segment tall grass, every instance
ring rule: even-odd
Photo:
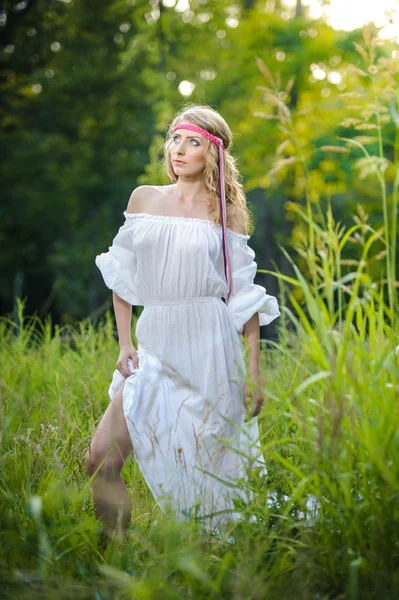
[[[365,210],[359,206],[352,227],[335,222],[331,204],[323,216],[308,197],[304,208],[296,204],[295,209],[308,230],[297,250],[310,267],[306,278],[287,253],[292,265],[292,275],[276,274],[282,287],[283,311],[279,343],[269,342],[261,357],[267,399],[260,419],[262,444],[269,472],[265,478],[254,472],[245,486],[252,491],[250,503],[238,505],[244,519],[231,525],[225,539],[201,535],[194,519],[180,525],[158,511],[133,460],[128,461],[122,473],[133,499],[133,517],[128,540],[122,547],[115,542],[105,549],[99,543],[100,528],[95,518],[83,459],[89,440],[108,401],[106,392],[118,352],[111,315],[95,328],[88,322],[54,331],[50,322],[25,317],[21,304],[17,327],[7,320],[0,321],[1,418],[0,498],[0,593],[7,598],[180,599],[297,599],[394,600],[399,596],[399,463],[398,342],[396,284],[396,218],[385,219],[397,209],[398,181],[398,139],[394,140],[394,161],[388,165],[394,184],[388,187],[383,174],[381,155],[373,157],[358,139],[363,157],[355,157],[358,167],[379,180],[384,219],[380,226],[372,226]],[[383,140],[383,124],[374,112],[377,129]],[[279,106],[282,116],[296,126],[292,116]],[[346,136],[344,149],[353,148],[353,139]],[[306,177],[306,160],[296,157],[296,164],[303,164]]]

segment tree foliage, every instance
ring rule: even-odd
[[[0,65],[3,102],[0,107],[3,192],[0,226],[2,244],[0,286],[1,312],[10,313],[15,292],[28,297],[27,312],[52,312],[56,320],[66,322],[97,313],[110,300],[94,265],[94,255],[105,250],[120,224],[129,195],[136,185],[168,183],[160,162],[166,126],[186,98],[178,87],[183,80],[192,83],[191,102],[208,104],[220,110],[234,132],[234,150],[257,225],[252,242],[260,267],[271,268],[271,259],[283,272],[288,266],[277,244],[294,245],[305,231],[291,207],[309,200],[321,209],[332,198],[337,217],[348,220],[359,200],[378,215],[377,188],[353,168],[353,154],[325,152],[322,147],[337,145],[337,136],[364,136],[357,122],[345,120],[360,118],[356,111],[348,112],[349,99],[342,96],[346,91],[361,94],[371,87],[360,73],[363,58],[360,48],[362,32],[337,32],[320,20],[311,20],[300,2],[290,9],[281,2],[193,0],[189,4],[139,0],[38,1],[24,0],[18,3],[7,2],[0,15],[4,34]],[[395,125],[391,118],[383,141],[397,152]],[[288,110],[294,126],[288,135],[277,111]],[[374,50],[380,58],[392,50],[378,47]],[[309,178],[299,168],[305,160]],[[369,144],[377,143],[369,130]],[[278,292],[274,281],[268,290]]]

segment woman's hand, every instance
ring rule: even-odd
[[[125,377],[129,377],[132,373],[129,368],[128,364],[129,358],[132,362],[134,368],[138,368],[139,364],[138,358],[137,351],[132,345],[120,346],[120,353],[116,365],[117,370]]]
[[[260,412],[262,408],[265,399],[264,394],[261,387],[259,383],[254,382],[250,382],[250,385],[247,383],[244,384],[244,404],[247,411],[250,406],[252,410],[252,414],[251,418],[257,416]],[[247,416],[246,421],[250,418]]]

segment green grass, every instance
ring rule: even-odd
[[[0,324],[0,597],[23,599],[117,599],[334,600],[396,600],[399,596],[399,342],[396,267],[397,210],[399,179],[399,128],[396,124],[392,162],[384,158],[383,129],[393,118],[387,116],[397,99],[385,85],[388,69],[381,60],[375,72],[375,42],[365,30],[365,78],[370,77],[362,99],[367,127],[378,134],[378,156],[371,155],[359,140],[344,139],[346,147],[324,146],[329,153],[355,150],[361,153],[353,163],[361,178],[372,177],[380,187],[383,224],[372,226],[363,207],[359,206],[351,228],[335,222],[331,207],[324,213],[307,192],[305,205],[290,203],[304,226],[296,248],[304,273],[292,262],[292,275],[277,274],[281,287],[282,316],[279,320],[279,342],[265,345],[261,355],[266,400],[260,419],[263,450],[268,469],[267,478],[252,472],[247,485],[252,492],[250,505],[239,504],[244,519],[229,528],[235,543],[201,534],[195,519],[182,525],[159,512],[133,460],[127,462],[122,473],[134,503],[128,541],[122,546],[114,542],[105,551],[100,544],[100,525],[96,522],[84,458],[91,437],[108,402],[107,391],[118,352],[111,315],[95,327],[88,321],[75,326],[52,330],[51,323],[25,317],[20,305],[19,327],[3,319]],[[297,152],[295,167],[310,192],[308,150],[300,146],[296,119],[276,101],[283,130]],[[279,94],[272,77],[268,96]]]
[[[271,344],[262,356],[267,401],[261,416],[262,443],[269,473],[264,480],[253,474],[248,484],[254,495],[250,506],[242,506],[243,521],[230,527],[235,544],[202,535],[194,521],[178,525],[158,510],[133,460],[129,460],[122,472],[134,503],[128,542],[123,547],[115,543],[103,551],[99,542],[100,527],[95,517],[83,459],[91,436],[108,402],[106,393],[118,351],[111,316],[95,328],[88,321],[75,328],[56,329],[51,335],[51,324],[19,316],[23,325],[15,336],[15,327],[3,320],[1,327],[1,406],[0,511],[0,592],[6,598],[145,598],[329,598],[397,598],[399,587],[398,552],[399,512],[399,412],[397,380],[398,336],[386,323],[383,310],[375,309],[374,320],[369,316],[364,337],[360,313],[352,323],[329,327],[318,297],[313,293],[315,319],[310,330],[304,313],[295,333],[283,333],[280,344]],[[319,504],[316,514],[306,508],[313,496]],[[361,305],[363,315],[369,314],[366,302]],[[285,307],[283,322],[292,313]]]

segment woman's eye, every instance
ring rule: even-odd
[[[197,140],[193,139],[192,138],[191,142],[195,142],[193,143],[197,146],[199,146],[199,144]],[[173,141],[175,141],[177,140],[175,139],[180,137],[176,135],[176,136],[173,137]]]

